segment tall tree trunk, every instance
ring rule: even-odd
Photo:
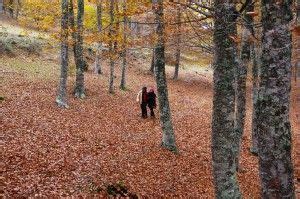
[[[251,142],[250,152],[254,155],[258,156],[258,121],[258,97],[260,85],[259,87],[260,80],[261,68],[262,63],[261,62],[262,49],[260,43],[258,44],[254,42],[252,46],[252,60],[253,62],[252,71],[252,119],[251,140],[252,144]],[[262,29],[260,26],[259,28],[255,28],[254,34],[258,41],[261,41]],[[254,12],[259,12],[257,11],[256,11],[256,7]]]
[[[3,8],[5,15],[8,10],[8,14],[11,15],[9,16],[13,18],[14,16],[14,1],[12,0],[6,0],[8,1],[4,1],[3,4]]]
[[[95,62],[95,68],[94,72],[97,74],[102,74],[101,65],[100,61],[101,63],[102,47],[103,47],[102,42],[99,41],[97,45],[96,55]],[[102,34],[102,0],[97,0],[97,22],[98,34]]]
[[[295,198],[293,176],[293,168],[291,156],[291,127],[289,119],[290,103],[291,77],[291,51],[292,45],[291,33],[289,27],[290,22],[292,19],[292,1],[278,1],[274,0],[268,1],[263,0],[262,3],[262,25],[263,29],[262,42],[262,54],[261,77],[258,102],[258,130],[259,168],[262,185],[262,198]]]
[[[152,54],[151,63],[149,71],[154,74],[156,73],[154,73],[155,65],[155,43],[154,46],[152,49]],[[153,30],[154,34],[157,28],[157,26],[153,26],[152,32]],[[155,9],[154,5],[152,8],[154,14],[155,14],[154,11],[155,13],[154,7]],[[156,3],[158,2],[154,2],[152,3]]]
[[[2,13],[4,9],[2,8],[4,8],[3,1],[4,0],[0,0],[0,15]]]
[[[113,87],[114,79],[114,67],[115,63],[114,59],[115,53],[115,46],[113,46],[114,42],[113,43],[114,37],[114,6],[115,2],[116,1],[112,0],[110,2],[110,12],[109,10],[110,18],[109,36],[109,47],[110,65],[110,70],[109,87],[109,93],[114,93],[114,85]]]
[[[84,78],[84,69],[85,71],[86,64],[83,58],[83,27],[84,7],[84,0],[77,0],[78,7],[77,14],[77,25],[75,41],[75,53],[76,73],[76,79],[74,92],[76,97],[81,99],[85,98]]]
[[[114,16],[115,16],[114,22],[115,20],[115,25],[114,34],[117,36],[119,36],[120,30],[120,20],[119,16],[120,18],[119,13],[120,15],[119,8],[119,1],[115,1],[115,12]],[[115,52],[117,53],[119,52],[119,48],[118,50],[119,46],[117,45],[119,45],[117,40],[114,40],[114,44]]]
[[[257,129],[258,122],[258,118],[257,120],[258,114],[258,109],[257,102],[258,98],[259,82],[259,66],[261,65],[259,60],[260,54],[258,48],[261,48],[255,44],[253,44],[252,49],[252,57],[253,61],[252,74],[252,106],[253,104],[252,113],[252,126],[251,133],[252,145],[250,149],[250,152],[255,155],[258,155],[258,127]]]
[[[14,0],[9,0],[8,10],[11,17],[13,18],[14,10],[14,5],[12,4],[14,4],[13,1]]]
[[[155,59],[155,48],[153,48],[152,55],[151,63],[150,70],[148,70],[152,73],[154,73]]]
[[[69,0],[69,7],[68,5],[69,13],[69,26],[71,30],[71,34],[73,41],[73,47],[74,59],[75,61],[76,53],[77,53],[76,48],[76,31],[75,22],[74,5],[73,0]]]
[[[251,56],[251,47],[250,36],[254,33],[253,24],[253,20],[252,16],[246,13],[244,16],[245,21],[243,25],[242,36],[241,53],[240,57],[241,63],[237,65],[235,79],[236,88],[235,89],[235,121],[234,126],[235,132],[237,136],[237,140],[235,148],[237,149],[236,154],[236,162],[237,170],[239,170],[239,162],[240,150],[242,139],[244,132],[244,128],[246,112],[246,91],[247,71],[249,63]],[[245,11],[248,12],[254,12],[254,4],[252,4],[252,0],[249,0],[248,5]]]
[[[122,71],[121,78],[120,89],[125,90],[126,86],[126,77],[127,59],[127,26],[128,22],[127,11],[127,5],[126,0],[124,0],[123,3],[123,11],[125,14],[124,13],[123,34],[123,38],[122,55],[121,53],[122,61]]]
[[[236,14],[235,4],[226,2],[225,4],[223,0],[215,0],[215,7],[216,7],[214,19],[214,43],[215,47],[214,64],[214,91],[213,104],[212,127],[212,149],[213,173],[215,189],[215,194],[216,198],[241,198],[241,194],[239,188],[236,175],[235,152],[237,151],[236,146],[237,139],[236,138],[237,134],[234,130],[234,103],[235,93],[234,80],[235,68],[237,65],[237,50],[236,43],[229,37],[237,35],[236,20]]]
[[[162,142],[162,146],[174,152],[178,151],[177,150],[175,140],[175,136],[171,119],[171,114],[168,97],[168,92],[166,79],[165,68],[165,55],[164,38],[163,5],[163,0],[157,0],[153,1],[155,9],[155,13],[156,17],[155,20],[158,25],[157,26],[156,33],[158,38],[157,43],[155,49],[155,68],[158,97],[160,112],[160,119],[162,127],[163,135]]]
[[[181,37],[181,11],[180,6],[178,6],[177,11],[177,26],[176,43],[176,49],[175,58],[176,60],[175,65],[175,69],[173,79],[178,79],[179,68],[180,64],[180,58],[181,50],[180,52],[181,45],[180,47]]]
[[[58,95],[56,99],[56,102],[58,106],[62,108],[66,108],[68,107],[67,102],[67,86],[68,66],[68,16],[69,18],[68,9],[68,0],[62,0],[61,7],[62,11],[61,24],[61,70],[59,87],[58,91]]]
[[[16,5],[15,18],[18,19],[21,6],[21,4],[20,0],[16,0]]]

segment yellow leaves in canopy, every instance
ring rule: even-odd
[[[84,21],[84,25],[85,29],[92,31],[96,31],[97,29],[97,22],[96,11],[96,7],[92,5],[86,4],[84,8],[85,10]]]
[[[52,28],[54,28],[59,21],[60,9],[60,2],[58,1],[42,0],[24,0],[22,3],[21,13],[22,13],[20,21],[25,25],[33,27],[44,31],[48,31]]]

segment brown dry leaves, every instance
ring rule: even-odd
[[[204,76],[186,74],[181,81],[169,81],[169,93],[177,142],[181,154],[175,155],[165,150],[160,147],[161,133],[158,119],[154,120],[141,120],[139,106],[135,101],[136,94],[142,85],[155,85],[152,76],[146,75],[135,67],[142,62],[135,62],[128,75],[130,90],[125,92],[117,91],[115,95],[109,95],[107,91],[107,70],[104,76],[98,77],[92,74],[87,74],[86,79],[88,99],[82,100],[76,100],[71,96],[74,79],[69,82],[69,109],[64,110],[57,108],[54,102],[57,85],[56,81],[29,80],[19,73],[2,73],[5,81],[3,89],[5,100],[1,102],[2,128],[3,156],[2,175],[4,179],[4,195],[8,197],[33,196],[86,196],[107,197],[103,192],[97,193],[97,187],[104,188],[110,183],[123,182],[132,192],[137,193],[139,197],[146,196],[153,198],[163,197],[168,198],[174,197],[213,198],[213,190],[211,166],[210,140],[212,97],[212,89],[210,81],[204,81]],[[250,139],[250,114],[247,115],[246,134],[243,141],[242,156],[241,161],[245,172],[239,175],[241,187],[245,198],[259,198],[259,186],[256,158],[250,155],[248,151]],[[3,67],[7,72],[13,69]],[[10,58],[6,58],[8,63]]]

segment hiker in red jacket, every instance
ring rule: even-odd
[[[141,109],[142,113],[142,118],[147,118],[147,110],[148,98],[147,87],[143,87],[141,91],[138,93],[137,98],[137,102],[141,103],[140,104]]]

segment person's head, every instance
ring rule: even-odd
[[[149,91],[150,93],[154,93],[154,89],[152,88],[150,88]]]
[[[147,87],[143,87],[142,90],[142,92],[147,92]]]

